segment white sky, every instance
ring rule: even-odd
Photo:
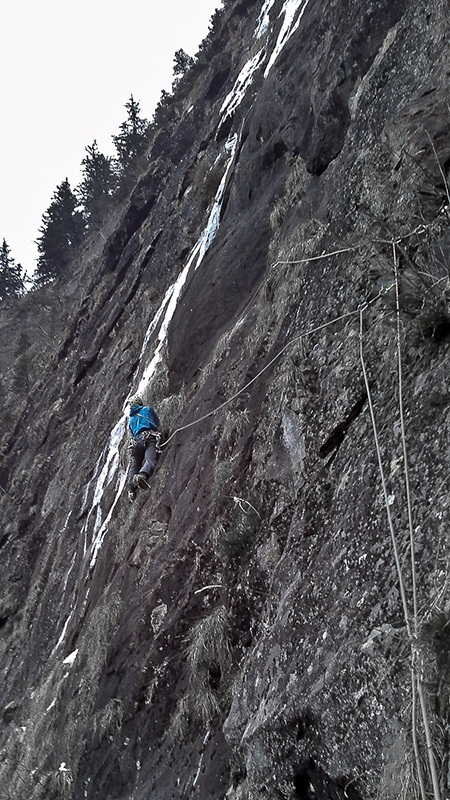
[[[0,0],[0,106],[3,110],[0,132],[0,243],[5,238],[13,256],[30,273],[35,270],[37,253],[34,242],[56,187],[67,177],[73,189],[81,180],[80,166],[86,147],[96,139],[100,149],[106,156],[115,154],[111,137],[126,118],[125,103],[131,95],[140,103],[141,115],[150,120],[163,88],[170,92],[173,76],[173,59],[175,51],[182,48],[192,57],[207,33],[211,16],[222,0],[57,0]]]

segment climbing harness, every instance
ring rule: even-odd
[[[155,438],[155,444],[157,452],[161,452],[161,448],[160,443],[161,435],[160,431],[144,430],[141,438],[144,443],[147,443],[151,438]]]
[[[128,449],[132,450],[135,445],[139,442],[143,442],[145,445],[151,438],[155,438],[155,444],[156,450],[159,454],[161,451],[161,444],[160,446],[161,433],[158,431],[149,430],[145,430],[140,434],[139,438],[132,438],[128,445]]]

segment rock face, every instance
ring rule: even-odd
[[[85,250],[68,285],[47,287],[1,309],[2,409],[0,640],[0,795],[8,799],[165,800],[192,798],[366,800],[422,796],[447,796],[450,699],[449,645],[449,377],[450,142],[448,8],[445,1],[369,0],[358,7],[343,0],[238,0],[226,3],[190,74],[184,77],[149,148],[147,168],[118,217]],[[162,419],[164,447],[150,487],[129,507],[124,490],[126,459],[126,398],[140,391]]]

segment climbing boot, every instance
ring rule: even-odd
[[[134,476],[133,481],[133,485],[142,489],[146,489],[149,488],[148,477],[149,476],[145,473],[141,472]]]

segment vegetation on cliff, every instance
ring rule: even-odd
[[[315,4],[301,0],[233,0],[226,4],[206,47],[178,83],[149,136],[147,154],[127,198],[80,250],[68,278],[2,304],[0,319],[3,428],[1,472],[0,657],[0,781],[10,798],[90,800],[225,800],[356,800],[443,799],[448,792],[450,687],[448,664],[450,604],[448,527],[450,454],[449,145],[447,3],[434,0],[425,7],[403,0],[367,2],[358,15],[339,0]],[[124,498],[126,467],[126,399],[138,393],[156,409],[163,426],[163,449],[151,486],[131,508]]]

